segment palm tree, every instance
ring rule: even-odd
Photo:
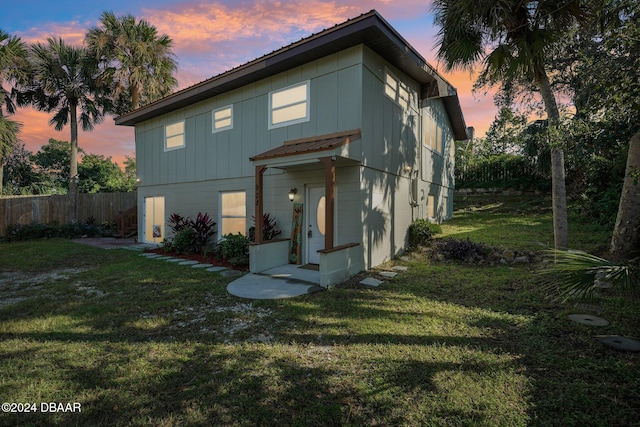
[[[155,27],[143,20],[137,21],[131,14],[117,18],[113,12],[104,12],[100,19],[101,26],[89,29],[85,40],[91,55],[99,62],[101,79],[112,88],[116,107],[116,113],[121,114],[149,103],[169,94],[177,85],[177,80],[172,76],[177,67],[171,51],[173,42],[167,34],[159,35]]]
[[[556,128],[560,122],[560,116],[556,100],[545,65],[545,55],[549,48],[561,38],[571,26],[583,18],[584,13],[579,0],[541,0],[537,1],[501,0],[476,1],[472,0],[434,0],[435,21],[440,27],[438,57],[443,60],[447,69],[471,69],[479,63],[484,67],[480,79],[490,84],[523,81],[537,88],[543,100],[550,129]],[[554,242],[557,249],[567,249],[568,235],[564,159],[564,152],[560,146],[553,145],[551,155]]]
[[[29,81],[20,88],[18,100],[22,104],[31,104],[41,111],[54,112],[49,124],[54,125],[56,130],[62,130],[68,123],[70,127],[70,137],[71,153],[69,193],[75,195],[77,188],[78,123],[82,126],[82,130],[89,131],[104,118],[103,109],[110,107],[103,97],[105,95],[104,88],[98,87],[94,78],[95,70],[87,57],[86,48],[68,45],[63,40],[48,38],[47,44],[39,43],[32,45],[29,52],[31,67]]]
[[[26,44],[16,37],[11,36],[0,29],[0,194],[2,194],[3,184],[3,168],[4,160],[11,152],[13,148],[19,141],[18,135],[22,125],[19,123],[9,119],[4,114],[4,107],[8,113],[12,115],[15,111],[15,106],[10,92],[3,87],[3,83],[9,83],[14,82],[20,79],[25,68],[27,52]]]

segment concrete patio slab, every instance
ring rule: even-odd
[[[259,274],[249,273],[230,283],[227,287],[228,292],[239,297],[253,299],[278,299],[289,298],[321,291],[326,289],[319,286],[320,281],[319,272],[311,270],[302,269],[295,265],[284,265],[282,266],[273,268]]]

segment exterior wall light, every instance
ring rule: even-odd
[[[294,199],[296,194],[297,194],[297,188],[291,188],[288,194],[288,197],[291,202],[293,202]]]

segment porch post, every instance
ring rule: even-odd
[[[263,211],[264,213],[263,198],[263,175],[268,166],[261,165],[263,166],[256,166],[255,171],[255,201],[256,205],[255,210],[255,243],[258,244],[262,243],[263,236],[264,222]]]
[[[324,250],[334,248],[334,207],[335,199],[334,201],[335,187],[335,157],[323,157],[319,159],[324,165],[325,169],[325,246]]]

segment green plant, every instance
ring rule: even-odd
[[[174,235],[172,243],[173,248],[176,252],[185,254],[194,252],[196,233],[194,229],[190,227],[186,227]]]
[[[269,213],[263,213],[263,240],[266,241],[271,240],[277,235],[281,234],[281,230],[276,230],[277,223],[274,217],[271,217]],[[255,241],[255,226],[252,226],[249,230],[249,237],[250,241]],[[252,218],[255,224],[255,218],[253,215]]]
[[[439,225],[430,223],[427,219],[418,219],[411,223],[408,229],[408,234],[409,246],[414,247],[424,245],[431,241],[435,233],[441,232],[441,228]]]
[[[208,214],[199,212],[195,220],[189,220],[189,225],[195,232],[193,252],[201,253],[206,246],[209,240],[216,232],[214,229],[216,222],[211,219]]]
[[[540,271],[546,276],[546,283],[544,287],[548,295],[559,301],[565,302],[570,298],[583,299],[592,299],[599,288],[595,282],[599,281],[608,283],[623,292],[635,298],[640,298],[640,264],[638,259],[625,263],[616,263],[582,251],[569,251],[551,250],[547,252],[549,259],[548,266]]]
[[[217,253],[224,259],[229,260],[233,258],[246,257],[248,254],[248,246],[250,242],[248,237],[239,233],[237,234],[228,234],[223,236],[223,239],[218,242],[218,249]]]
[[[168,225],[174,234],[174,242],[168,242],[167,246],[171,246],[174,250],[179,251],[175,242],[175,236],[183,232],[187,229],[191,229],[193,233],[187,233],[192,240],[189,251],[184,253],[201,253],[206,246],[209,240],[216,232],[214,229],[216,222],[212,220],[208,214],[199,212],[195,220],[189,217],[185,217],[177,213],[173,213],[168,220]],[[183,250],[187,247],[184,241],[179,243]],[[185,235],[180,238],[185,239]]]
[[[173,232],[175,234],[181,231],[189,225],[189,219],[177,213],[171,213],[173,214],[169,217],[168,224],[169,227]]]

